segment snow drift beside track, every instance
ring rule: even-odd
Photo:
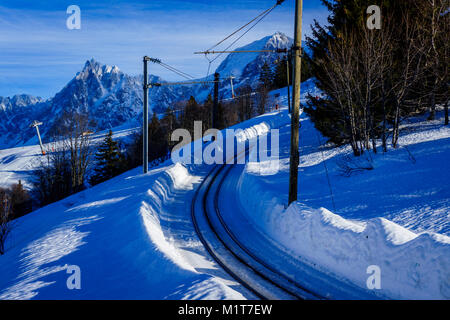
[[[257,175],[249,174],[245,170],[240,179],[238,189],[241,204],[251,220],[265,233],[276,242],[279,243],[296,256],[340,278],[345,278],[362,287],[366,288],[366,282],[370,275],[367,271],[368,266],[377,265],[381,271],[381,286],[379,294],[397,299],[450,299],[450,237],[435,233],[427,232],[416,234],[385,218],[377,218],[364,222],[347,220],[323,208],[313,209],[296,202],[286,210],[274,190],[269,188]]]

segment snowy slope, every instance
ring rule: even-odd
[[[27,189],[32,189],[32,171],[40,165],[41,151],[40,146],[35,144],[36,145],[29,145],[7,149],[0,149],[0,187],[7,187],[18,182],[20,180]],[[126,126],[113,128],[113,138],[124,143],[129,143],[138,128],[130,128]],[[108,131],[102,131],[92,135],[92,145],[94,147],[102,142]],[[44,149],[49,151],[52,147],[52,144],[44,144]]]
[[[233,280],[213,262],[197,237],[191,221],[190,206],[196,188],[211,168],[207,166],[186,166],[168,161],[146,175],[141,174],[142,167],[36,211],[15,221],[13,232],[6,245],[6,254],[0,257],[0,299],[255,299],[253,295]],[[67,290],[68,266],[77,265],[81,271],[81,290]],[[262,119],[253,119],[235,128],[246,128],[260,124]]]
[[[335,278],[365,288],[367,266],[379,265],[382,275],[380,296],[404,299],[450,299],[449,193],[446,182],[450,174],[445,163],[449,156],[450,129],[441,125],[441,119],[429,122],[419,118],[403,127],[400,149],[373,156],[374,170],[348,177],[340,176],[337,160],[351,153],[349,148],[332,148],[323,146],[325,139],[317,133],[309,119],[302,115],[299,188],[299,202],[286,209],[287,199],[289,137],[289,117],[285,109],[237,125],[248,134],[267,134],[268,129],[280,127],[280,171],[275,171],[272,163],[250,163],[237,168],[239,185],[231,187],[232,196],[222,195],[226,199],[238,198],[237,204],[246,212],[246,219],[263,235],[292,258],[293,265],[298,261],[328,275],[330,284]],[[69,299],[210,299],[255,298],[226,274],[211,260],[198,239],[190,219],[190,205],[195,189],[211,168],[203,166],[172,164],[168,161],[144,176],[137,169],[88,190],[36,211],[17,220],[11,237],[7,243],[7,253],[0,257],[0,298]],[[67,265],[78,265],[82,273],[82,290],[67,290]],[[314,94],[320,95],[310,82],[302,87]],[[273,92],[281,94],[277,102],[285,104],[284,89]],[[334,207],[330,194],[326,169],[333,189]],[[290,268],[291,275],[301,278],[301,274]]]
[[[200,243],[195,239],[193,230],[189,223],[188,203],[180,200],[191,196],[193,189],[199,178],[190,174],[185,167],[166,165],[146,175],[139,174],[140,170],[135,170],[91,189],[39,210],[17,221],[7,248],[7,254],[0,257],[0,299],[205,299],[240,299],[244,297],[232,281],[206,258]],[[68,276],[67,265],[77,265],[81,271],[81,290],[68,290],[66,284]]]
[[[368,277],[367,268],[372,265],[380,266],[382,278],[380,294],[397,299],[450,299],[450,192],[447,186],[450,173],[446,161],[450,155],[450,129],[442,125],[443,118],[430,122],[423,117],[404,125],[399,150],[391,150],[385,155],[373,155],[374,170],[347,177],[341,175],[338,167],[339,159],[351,154],[350,148],[327,148],[322,145],[326,140],[316,131],[308,118],[302,114],[300,137],[299,201],[286,210],[289,167],[289,124],[281,128],[281,168],[279,172],[273,170],[273,163],[248,163],[242,170],[237,190],[240,204],[247,213],[250,223],[256,225],[259,230],[296,257],[339,278],[347,279],[364,289]],[[334,192],[332,201],[329,184]]]
[[[219,66],[216,71],[225,77],[232,76],[238,77],[245,76],[248,71],[247,67],[250,68],[249,64],[254,63],[259,57],[261,61],[267,59],[268,63],[273,62],[270,59],[277,56],[270,53],[230,53],[227,57]],[[277,32],[273,35],[261,39],[245,46],[236,49],[236,51],[252,51],[261,50],[284,49],[288,48],[292,45],[293,41],[282,33]]]
[[[235,90],[244,85],[248,85],[254,88],[259,84],[259,76],[264,62],[273,67],[278,60],[286,55],[282,53],[264,52],[251,53],[230,53],[227,57],[219,66],[216,70],[222,78],[227,78],[231,76],[235,77],[233,83]],[[234,50],[238,51],[248,51],[286,49],[290,48],[293,44],[293,39],[280,32],[274,34]],[[231,85],[229,81],[224,81],[220,87],[220,95],[226,98],[231,97]]]

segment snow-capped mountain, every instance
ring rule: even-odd
[[[29,124],[36,119],[44,123],[40,130],[45,141],[50,132],[59,125],[64,113],[87,113],[95,123],[98,130],[111,128],[128,123],[136,125],[140,122],[142,111],[142,87],[143,81],[142,76],[130,76],[120,71],[118,67],[103,65],[92,59],[87,61],[82,71],[77,74],[65,87],[52,98],[45,101],[39,98],[26,95],[16,96],[12,98],[0,98],[0,148],[10,147],[19,145],[36,143],[37,139],[34,128],[29,128]],[[150,90],[150,106],[153,111],[158,113],[164,111],[168,106],[177,101],[188,99],[194,92],[190,87],[157,87]],[[150,75],[150,82],[159,82],[163,81],[159,76]]]
[[[232,53],[225,59],[217,69],[216,72],[220,73],[222,77],[234,76],[239,81],[235,81],[239,84],[244,81],[252,84],[257,82],[261,68],[266,61],[270,65],[271,65],[284,54],[273,53],[269,52],[255,53]],[[252,51],[265,50],[286,49],[291,47],[293,43],[293,40],[282,33],[278,32],[273,35],[269,36],[237,49],[235,51]]]
[[[28,127],[32,120],[33,119],[40,119],[41,113],[46,111],[46,101],[41,98],[28,95],[16,95],[11,98],[0,97],[0,147],[14,146],[24,142],[23,137],[28,135],[27,131],[31,131]]]
[[[93,59],[86,62],[83,70],[60,92],[51,101],[51,112],[55,115],[59,115],[63,112],[71,111],[87,113],[94,119],[99,129],[104,129],[113,127],[124,124],[126,122],[139,122],[140,115],[142,112],[142,99],[143,95],[142,90],[143,81],[142,76],[130,76],[120,71],[118,67],[102,65]],[[153,111],[158,113],[163,111],[171,104],[177,101],[189,98],[193,93],[188,87],[157,87],[150,90],[149,95],[150,106]],[[157,76],[150,75],[150,82],[161,82],[164,80]]]
[[[248,53],[232,53],[217,67],[216,72],[220,74],[220,78],[225,80],[221,82],[220,89],[220,96],[224,98],[231,98],[231,83],[228,77],[233,76],[233,85],[235,90],[244,85],[249,85],[254,88],[258,85],[259,77],[261,69],[265,62],[270,66],[274,66],[276,61],[286,54],[271,52],[250,52]],[[235,51],[253,51],[266,50],[285,49],[290,48],[293,44],[293,40],[280,32],[274,34],[253,42],[240,48],[236,48]],[[204,96],[201,91],[197,96]]]
[[[41,127],[41,132],[44,139],[49,138],[49,133],[57,126],[64,113],[81,112],[89,114],[96,124],[98,131],[126,124],[139,125],[141,121],[143,96],[142,88],[143,82],[143,76],[130,76],[120,71],[118,67],[104,65],[92,59],[86,62],[83,69],[59,92],[52,98],[47,100],[27,95],[17,95],[11,98],[0,98],[0,148],[37,143],[37,138],[33,128],[29,128],[29,124],[34,120],[39,120],[45,124]],[[256,86],[261,68],[265,61],[271,65],[279,58],[281,54],[265,52],[257,53],[231,54],[218,66],[217,70],[222,80],[234,75],[234,87],[238,88],[243,85]],[[196,85],[194,86],[172,86],[154,87],[149,90],[150,109],[158,114],[163,113],[166,108],[179,101],[186,100],[192,95],[199,101],[204,101],[213,90],[211,86]],[[292,45],[292,39],[279,32],[235,50],[257,50],[287,48]],[[225,98],[231,97],[231,85],[229,80],[224,80],[220,85],[220,97]],[[150,74],[150,82],[165,82],[162,78]],[[210,75],[208,79],[214,77]]]

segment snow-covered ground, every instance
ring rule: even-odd
[[[39,166],[40,162],[38,158],[42,157],[40,147],[38,144],[6,149],[0,149],[0,187],[7,187],[21,180],[25,187],[29,189],[32,187],[32,171]],[[126,126],[113,128],[113,139],[120,141],[124,143],[129,143],[137,129],[138,128],[130,128]],[[92,145],[94,146],[100,144],[109,130],[107,130],[94,134],[92,137]],[[44,144],[44,150],[51,150],[53,144]]]
[[[209,260],[200,242],[196,237],[189,215],[190,201],[196,184],[200,178],[190,174],[186,168],[180,165],[165,164],[146,175],[141,175],[139,168],[93,188],[41,209],[17,220],[7,245],[7,253],[0,257],[0,299],[218,299],[240,299],[252,297]],[[74,265],[81,269],[81,290],[69,290],[66,284],[68,277],[67,268]]]
[[[233,199],[245,214],[244,218],[275,246],[293,258],[288,271],[296,280],[304,277],[303,270],[292,269],[296,262],[303,263],[328,275],[330,280],[336,278],[366,290],[367,266],[376,265],[381,268],[381,290],[376,292],[381,297],[450,299],[450,221],[449,217],[450,193],[447,182],[450,178],[448,166],[450,130],[442,125],[442,118],[429,123],[422,118],[405,125],[400,142],[401,147],[384,154],[372,155],[374,168],[346,178],[339,173],[339,160],[352,152],[347,148],[332,148],[323,146],[325,142],[305,115],[301,116],[300,149],[299,202],[287,209],[289,134],[289,117],[285,109],[253,119],[237,126],[251,132],[267,133],[267,129],[280,127],[280,171],[275,170],[272,163],[251,163],[235,168],[238,183],[230,195],[222,194],[222,199]],[[211,259],[196,235],[190,216],[190,206],[195,190],[211,168],[203,165],[175,165],[168,161],[144,175],[137,169],[56,203],[40,209],[15,221],[13,231],[6,245],[7,253],[0,257],[0,299],[253,299],[253,295],[233,280]],[[39,146],[29,149],[19,148],[0,151],[1,180],[14,182],[20,177],[26,180],[27,164],[39,154]],[[79,266],[81,273],[81,290],[68,290],[66,282],[70,275],[66,272],[71,265]],[[279,103],[285,105],[285,90],[279,90]],[[273,262],[275,257],[269,254],[265,258]],[[228,219],[233,219],[233,212],[228,212]],[[316,94],[314,87],[304,85]]]
[[[236,282],[212,260],[198,238],[191,220],[190,208],[195,189],[210,170],[210,166],[172,164],[170,160],[146,174],[141,174],[142,167],[132,171],[15,220],[12,233],[6,244],[6,254],[0,257],[0,299],[255,299],[254,295]],[[68,271],[73,264],[81,269],[81,290],[71,290],[67,288]],[[257,126],[271,116],[261,119],[253,119],[235,128]],[[256,134],[258,130],[248,130],[249,134]]]
[[[336,277],[348,279],[359,286],[364,288],[369,275],[366,270],[371,266],[378,266],[381,271],[381,288],[378,292],[388,297],[400,299],[450,299],[450,190],[448,186],[450,171],[447,163],[450,156],[450,128],[444,126],[441,113],[436,121],[427,121],[423,118],[418,118],[403,126],[403,131],[398,151],[391,149],[385,154],[370,155],[374,169],[346,177],[341,174],[339,163],[347,156],[351,155],[350,147],[328,148],[323,146],[325,139],[314,128],[312,122],[303,114],[301,118],[300,145],[299,201],[286,210],[289,169],[289,125],[282,126],[280,136],[280,171],[274,172],[271,162],[249,163],[242,170],[237,189],[241,206],[247,214],[249,221],[270,238],[296,257],[332,274]],[[363,157],[357,161],[366,162]]]

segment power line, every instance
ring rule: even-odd
[[[232,33],[207,50],[208,51],[212,50],[213,49],[221,44],[239,32],[252,23],[262,16],[275,8],[278,4],[278,1],[274,6],[266,10],[253,19],[249,22]]]
[[[230,48],[236,43],[251,30],[259,23],[278,6],[282,4],[285,0],[277,0],[276,4],[270,8],[264,11],[256,17],[223,39],[206,51],[206,52],[210,52],[210,51],[235,35],[246,28],[246,27],[251,26],[247,30],[227,47],[224,51],[226,51]],[[205,53],[205,58],[209,61],[208,69],[206,78],[210,75],[211,64],[219,58],[224,52],[217,54],[219,55],[212,59],[207,58],[207,53]],[[252,25],[250,24],[255,23]]]
[[[191,81],[189,82],[170,82],[156,83],[152,83],[148,84],[148,87],[154,87],[171,86],[185,85],[202,84],[209,84],[214,83],[219,81]]]
[[[162,62],[160,59],[154,58],[148,58],[148,62],[149,61],[153,63],[158,64],[163,67],[189,80],[196,78],[188,74],[187,73],[177,69],[167,64]]]
[[[222,51],[208,51],[194,52],[194,54],[213,54],[232,53],[266,53],[264,52],[271,53],[287,53],[288,51],[289,50],[285,48],[285,49],[278,48],[276,49],[256,50],[246,50]]]
[[[164,63],[160,63],[161,66],[180,75],[185,78],[190,79],[194,79],[194,77],[186,73],[168,65]]]
[[[267,13],[260,18],[248,29],[241,35],[228,46],[224,51],[226,51],[229,49],[241,39],[258,24],[277,6],[272,7]],[[219,53],[215,58],[210,61],[210,63],[212,63],[217,60],[221,55],[222,57],[223,52],[221,53]]]

